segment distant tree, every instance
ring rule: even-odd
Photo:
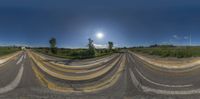
[[[54,55],[55,53],[56,55],[57,51],[56,43],[57,45],[56,38],[52,38],[49,40],[51,51]]]
[[[44,48],[45,52],[45,53],[49,53],[49,49],[48,48]]]
[[[109,41],[108,43],[108,47],[109,51],[112,51],[113,45],[114,45],[113,42]]]
[[[88,40],[89,41],[88,46],[89,47],[88,52],[89,56],[94,57],[96,52],[95,49],[95,45],[94,47],[93,41],[90,37]]]
[[[155,44],[153,45],[148,46],[152,48],[154,47],[158,47],[160,45],[157,44]]]

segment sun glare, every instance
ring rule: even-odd
[[[104,36],[104,34],[100,32],[96,34],[96,36],[98,39],[102,39]]]

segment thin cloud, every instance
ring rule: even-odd
[[[95,48],[107,48],[109,46],[106,44],[94,44]]]
[[[177,35],[173,35],[174,40],[175,39],[179,39],[180,37]]]
[[[173,38],[176,39],[185,39],[186,40],[190,38],[187,36],[185,36],[173,35]]]

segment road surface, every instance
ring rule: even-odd
[[[52,61],[47,61],[50,59],[60,61],[63,59],[56,59],[56,58],[41,54],[30,51],[25,51],[20,53],[16,56],[8,61],[0,65],[0,99],[196,99],[200,98],[200,73],[198,68],[189,71],[177,72],[159,68],[152,68],[155,66],[149,66],[151,65],[135,56],[132,53],[126,52],[109,57],[111,58],[106,57],[98,59],[98,64],[93,64],[95,60],[77,61],[78,63],[75,65],[61,64],[53,64]]]

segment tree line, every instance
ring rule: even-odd
[[[116,52],[113,50],[114,44],[114,43],[110,41],[108,43],[108,48],[106,49],[104,49],[100,51],[96,49],[94,45],[94,41],[90,38],[88,39],[88,43],[87,45],[88,49],[83,51],[71,53],[75,56],[79,56],[84,58],[88,58],[97,56],[97,51],[100,53],[109,53]],[[57,41],[56,38],[51,38],[49,41],[51,53],[56,54],[57,54],[58,50],[57,46],[55,45],[57,45]]]

